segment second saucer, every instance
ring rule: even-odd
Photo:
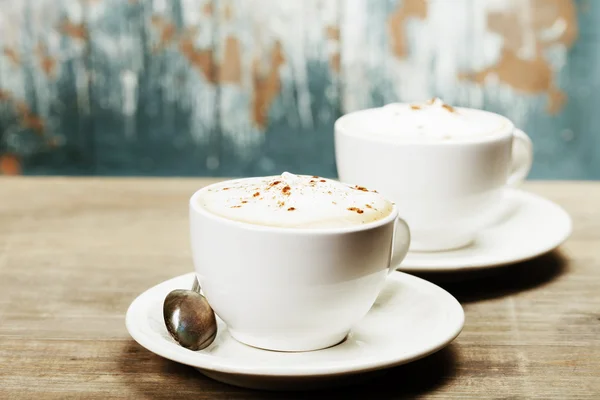
[[[404,260],[396,269],[408,272],[446,272],[476,270],[490,268],[525,261],[548,252],[560,245],[570,236],[572,229],[572,222],[570,216],[558,205],[540,196],[517,189],[507,189],[505,193],[507,206],[505,216],[497,223],[479,233],[475,241],[466,247],[450,251],[430,252],[409,252]]]

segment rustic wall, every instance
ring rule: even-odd
[[[600,0],[331,0],[276,1],[272,0],[0,0],[0,171],[5,174],[212,175],[229,176],[278,173],[284,171],[335,176],[332,125],[340,113],[393,101],[425,99],[436,95],[451,103],[482,108],[505,114],[532,136],[537,150],[532,178],[600,179]]]

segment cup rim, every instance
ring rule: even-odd
[[[256,232],[275,233],[285,235],[328,235],[353,233],[371,230],[396,221],[399,217],[399,210],[396,204],[392,202],[392,210],[389,215],[377,220],[368,223],[336,228],[312,228],[292,227],[265,225],[254,224],[247,222],[230,219],[210,212],[200,205],[198,201],[198,197],[209,189],[228,181],[235,182],[246,180],[256,179],[256,177],[245,177],[247,178],[228,179],[213,183],[196,190],[190,198],[189,203],[190,211],[212,220],[229,226]]]
[[[349,112],[337,118],[334,124],[334,131],[337,136],[338,133],[352,137],[367,140],[371,142],[378,142],[393,146],[404,146],[408,145],[412,146],[433,147],[458,147],[478,145],[499,141],[512,137],[516,128],[513,122],[508,118],[500,114],[490,111],[467,107],[453,107],[457,110],[461,110],[474,111],[492,115],[503,120],[504,124],[496,132],[467,140],[443,141],[421,141],[410,139],[399,139],[395,136],[391,137],[376,134],[370,135],[363,135],[356,132],[360,129],[344,126],[345,120],[359,113],[370,111],[379,110],[384,107],[371,107]],[[403,102],[395,103],[405,105],[410,104]]]

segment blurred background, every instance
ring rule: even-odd
[[[250,176],[293,172],[335,177],[333,122],[343,113],[396,101],[415,101],[437,96],[450,104],[480,108],[504,114],[531,136],[536,150],[531,179],[600,179],[600,0],[88,0],[0,0],[0,173],[46,175]]]

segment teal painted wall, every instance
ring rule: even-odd
[[[452,104],[482,108],[504,114],[531,135],[536,150],[531,179],[600,179],[600,0],[306,0],[302,1],[248,0],[0,0],[0,171],[6,174],[236,176],[276,174],[284,170],[326,176],[336,176],[333,148],[333,123],[342,113],[396,101],[415,101],[437,96]]]

